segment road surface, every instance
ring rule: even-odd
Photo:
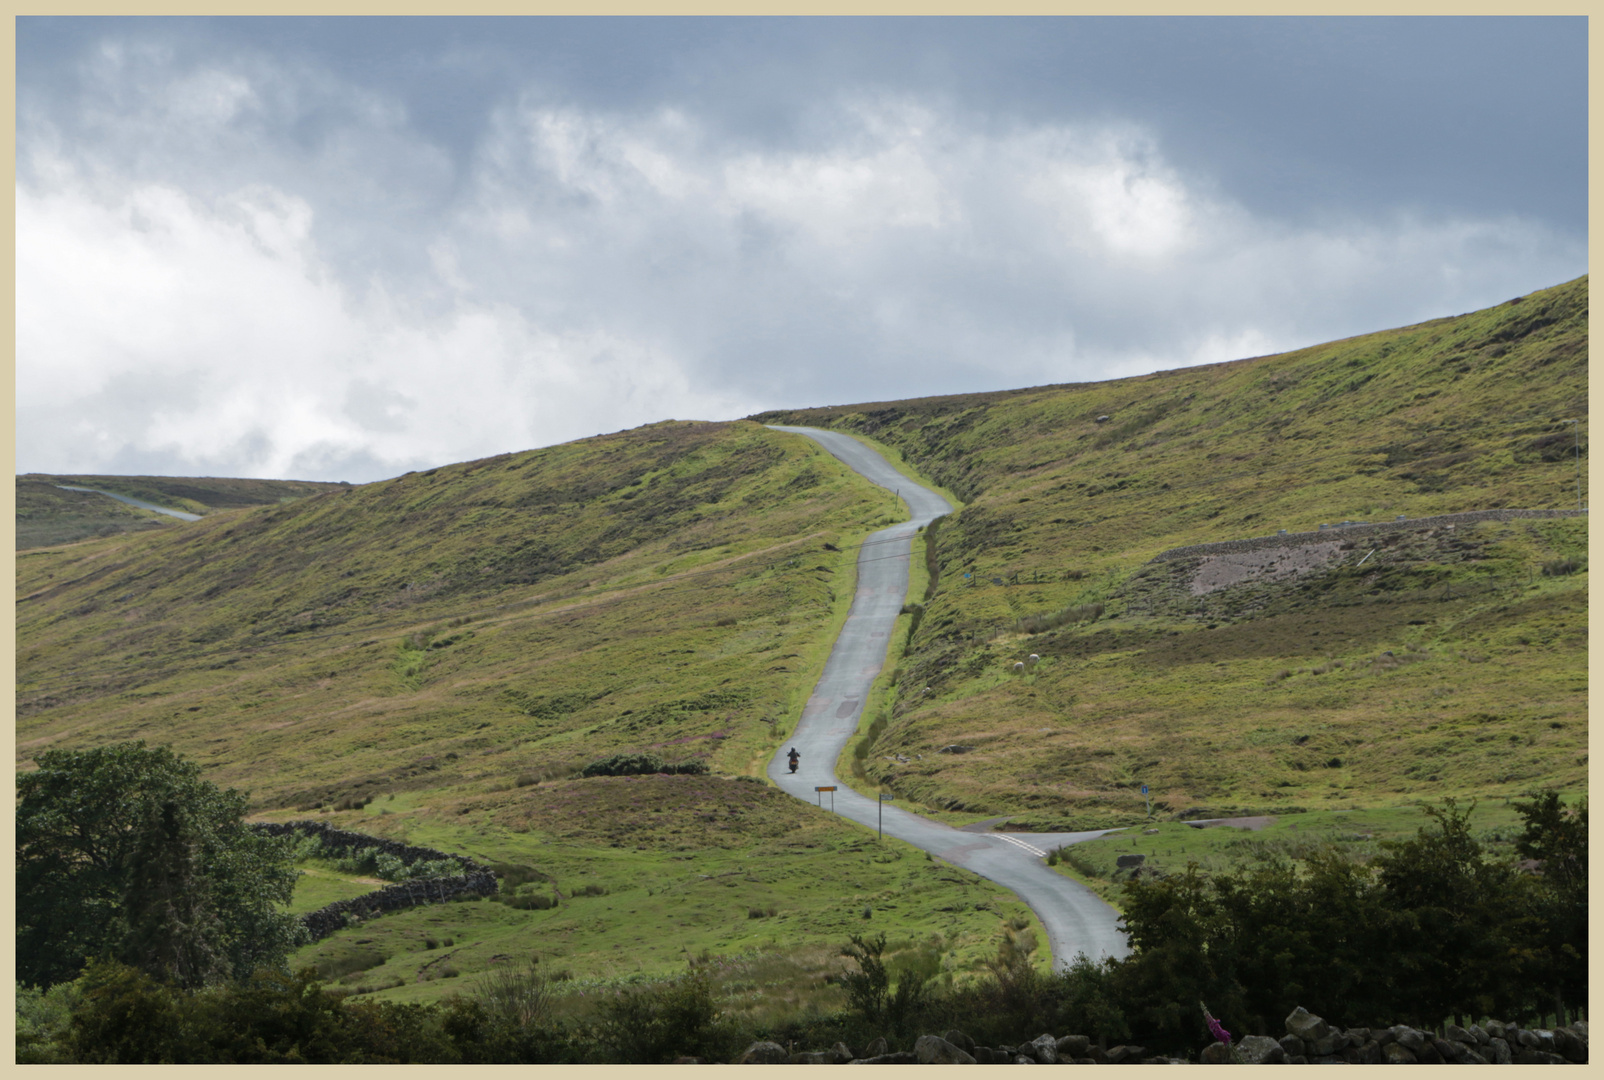
[[[869,480],[900,495],[912,512],[911,520],[873,533],[860,548],[857,587],[851,610],[793,734],[769,765],[768,774],[787,793],[816,804],[815,787],[835,785],[835,812],[874,829],[883,808],[884,832],[1011,889],[1031,908],[1046,929],[1055,966],[1066,968],[1080,951],[1095,959],[1129,953],[1114,910],[1086,888],[1045,865],[1044,856],[1053,848],[1104,835],[1100,832],[1048,834],[975,833],[940,824],[856,791],[840,783],[832,769],[844,747],[855,734],[868,693],[885,660],[890,634],[906,598],[911,541],[918,528],[953,509],[945,499],[903,475],[868,446],[842,433],[810,428],[771,425],[774,429],[808,437]],[[802,754],[798,773],[790,774],[785,754],[794,746]]]
[[[186,521],[199,521],[201,516],[195,514],[164,507],[134,498],[99,489],[77,486],[56,484],[58,488],[74,491],[98,493],[131,506],[168,515]]]

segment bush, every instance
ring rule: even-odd
[[[596,1034],[607,1055],[615,1061],[633,1064],[658,1064],[671,1062],[676,1056],[695,1056],[724,1061],[731,1057],[733,1030],[725,1026],[713,997],[711,980],[705,971],[694,967],[689,973],[675,980],[644,989],[626,990],[602,1005],[602,1021]]]
[[[580,777],[639,775],[648,774],[707,774],[708,766],[703,762],[691,760],[670,764],[657,755],[650,753],[621,753],[591,762],[581,770]]]

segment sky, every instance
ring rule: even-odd
[[[509,19],[25,19],[17,25],[16,348],[18,472],[367,480],[664,421],[734,419],[757,411],[1107,379],[1264,354],[1486,307],[1587,273],[1585,18]]]

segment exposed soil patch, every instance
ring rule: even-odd
[[[1340,541],[1324,541],[1289,547],[1223,554],[1204,558],[1197,567],[1190,584],[1191,595],[1199,596],[1251,579],[1276,581],[1316,571],[1340,557],[1342,545]]]

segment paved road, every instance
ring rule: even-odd
[[[123,503],[147,510],[161,513],[186,521],[199,521],[201,516],[195,514],[164,507],[134,498],[94,488],[58,484],[57,487],[65,490],[98,493]]]
[[[1101,832],[1049,834],[974,833],[939,824],[887,803],[877,808],[876,800],[840,784],[832,765],[856,731],[869,689],[886,658],[891,630],[906,598],[911,541],[918,527],[953,509],[944,498],[910,480],[864,444],[836,431],[774,425],[774,429],[806,436],[874,483],[899,492],[912,511],[911,520],[873,533],[860,549],[857,590],[850,613],[792,737],[771,762],[767,774],[784,790],[811,803],[817,802],[815,787],[835,785],[835,812],[873,828],[883,808],[885,832],[1010,889],[1029,905],[1046,929],[1055,965],[1065,968],[1079,951],[1093,958],[1125,955],[1129,950],[1113,909],[1083,886],[1047,867],[1043,857],[1051,848],[1099,836]],[[794,745],[801,753],[801,767],[794,776],[789,772],[785,754]]]

